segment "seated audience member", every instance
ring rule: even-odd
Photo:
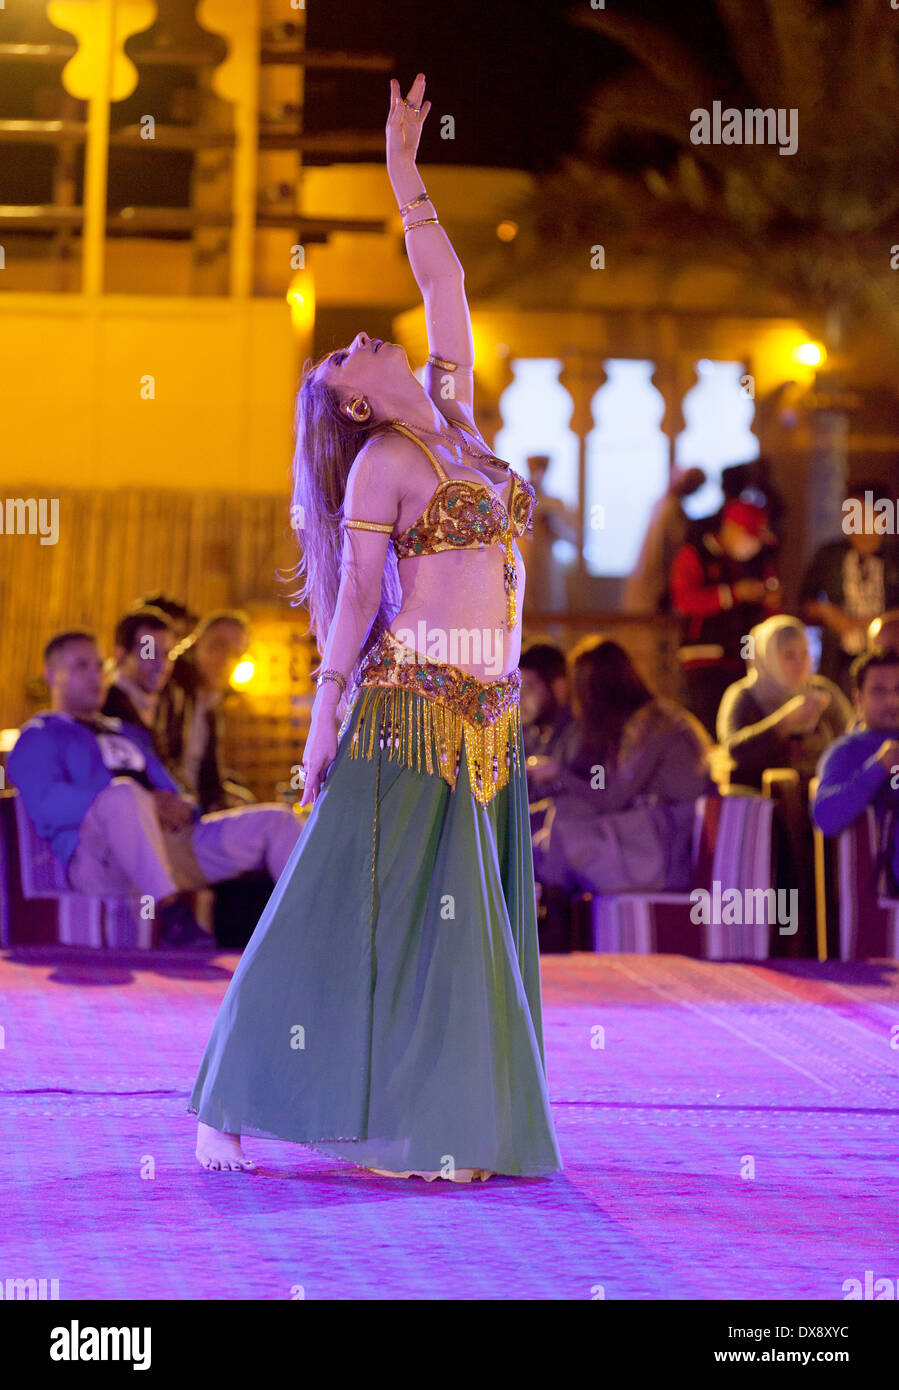
[[[672,609],[683,618],[683,644],[678,652],[685,678],[687,704],[714,738],[717,712],[725,689],[743,674],[742,639],[749,629],[780,608],[781,591],[772,550],[775,538],[768,528],[767,510],[741,497],[726,502],[718,529],[697,533],[677,551],[671,573]]]
[[[198,616],[182,603],[162,592],[148,595],[138,600],[132,605],[133,609],[153,607],[162,611],[170,620],[175,642],[180,643],[193,632],[199,620]]]
[[[244,613],[224,609],[202,619],[193,635],[178,646],[170,678],[161,694],[157,714],[157,733],[169,770],[179,783],[196,796],[203,813],[223,809],[252,802],[252,795],[222,768],[220,751],[223,735],[222,703],[230,688],[229,681],[248,642],[248,624]]]
[[[544,755],[552,756],[570,724],[572,716],[568,700],[566,659],[563,651],[552,643],[532,643],[520,657],[521,684],[520,703],[526,756]]]
[[[159,697],[171,673],[170,653],[174,643],[171,621],[162,610],[149,606],[130,611],[120,620],[115,630],[113,675],[102,707],[103,714],[144,728],[152,739],[157,756],[164,762],[166,755],[157,738],[155,726]]]
[[[822,625],[820,672],[849,693],[849,670],[854,658],[864,650],[867,626],[874,617],[899,603],[899,549],[894,538],[870,530],[854,529],[819,547],[811,559],[800,589],[802,616],[807,622]],[[883,486],[875,481],[862,482],[848,492],[846,501],[863,505],[866,491],[878,498],[884,495]]]
[[[776,811],[772,834],[776,854],[778,890],[795,891],[799,908],[796,933],[790,937],[772,936],[770,954],[807,958],[815,954],[813,839],[808,811],[808,786],[820,756],[852,723],[853,711],[839,687],[825,677],[812,674],[805,627],[797,618],[778,614],[751,630],[755,653],[748,675],[725,691],[718,717],[718,742],[731,759],[730,786],[761,789],[765,770],[791,767],[798,775],[798,783],[781,785],[775,794]]]
[[[571,657],[574,720],[558,758],[528,761],[528,786],[552,794],[552,804],[534,840],[535,875],[540,883],[574,892],[610,893],[638,889],[686,888],[689,884],[691,841],[695,799],[714,790],[707,761],[711,741],[696,719],[673,701],[655,697],[619,644],[603,637],[588,637],[577,646]]]
[[[868,625],[866,637],[866,649],[878,648],[899,651],[899,609],[890,609],[872,620]]]
[[[813,823],[827,836],[836,836],[855,822],[873,804],[879,820],[889,811],[899,811],[899,651],[875,649],[861,654],[853,663],[850,672],[856,707],[860,716],[858,728],[837,739],[823,756],[818,767],[819,782],[812,808]],[[889,859],[895,886],[899,879],[899,841],[894,823]]]
[[[866,641],[865,650],[879,649],[899,651],[899,609],[889,609],[884,613],[871,620],[866,631]],[[853,731],[859,727],[859,718],[856,711],[853,723],[847,728],[847,732]]]
[[[717,718],[717,740],[732,758],[731,783],[762,789],[762,774],[770,768],[790,767],[797,770],[806,789],[822,753],[851,724],[854,712],[840,689],[825,677],[812,673],[804,625],[797,618],[775,614],[750,631],[755,653],[748,674],[725,691]]]
[[[249,870],[265,868],[277,880],[299,837],[302,822],[286,805],[261,805],[204,816],[183,796],[156,755],[149,734],[142,728],[101,714],[102,662],[94,636],[85,630],[56,634],[44,650],[45,676],[51,692],[51,708],[26,722],[8,760],[8,769],[38,835],[48,840],[76,890],[96,896],[150,896],[158,913],[161,938],[176,946],[208,938],[178,894],[212,885]]]

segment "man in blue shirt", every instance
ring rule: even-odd
[[[301,832],[301,821],[287,806],[262,804],[205,815],[181,792],[159,759],[147,729],[100,713],[103,697],[102,660],[93,634],[79,630],[57,634],[44,649],[45,676],[51,692],[51,708],[25,723],[6,764],[37,833],[49,841],[72,886],[90,895],[140,897],[142,912],[158,916],[161,940],[174,946],[208,938],[179,894],[234,877],[248,870],[265,868],[277,881]]]
[[[817,772],[819,783],[812,809],[813,822],[826,835],[837,835],[858,819],[872,803],[880,819],[889,810],[899,810],[899,651],[875,648],[858,656],[851,666],[852,695],[860,717],[857,729],[836,739],[819,761]],[[894,832],[890,855],[893,878],[899,882],[899,842]]]

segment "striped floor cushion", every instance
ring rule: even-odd
[[[899,900],[888,896],[885,870],[878,867],[878,846],[891,844],[892,815],[887,816],[879,825],[873,806],[868,806],[865,814],[837,837],[836,868],[836,891],[839,932],[840,959],[844,961],[859,959],[899,958]]]
[[[694,820],[691,891],[593,895],[590,903],[595,951],[609,953],[675,953],[710,959],[767,959],[770,936],[786,918],[777,914],[785,905],[777,897],[772,868],[772,800],[759,796],[708,796],[697,800]],[[696,920],[708,915],[709,921]]]

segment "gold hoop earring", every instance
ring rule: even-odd
[[[371,404],[363,397],[359,398],[355,398],[348,403],[345,408],[346,415],[355,423],[365,423],[371,418],[372,412]]]

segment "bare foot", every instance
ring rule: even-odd
[[[228,1171],[252,1171],[257,1169],[255,1162],[243,1153],[240,1135],[221,1132],[201,1122],[198,1122],[196,1157],[202,1165],[209,1170]]]

